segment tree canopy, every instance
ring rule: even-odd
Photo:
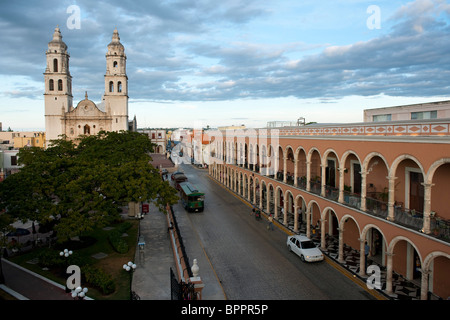
[[[81,137],[78,144],[64,138],[52,141],[51,147],[44,149],[33,147],[21,149],[18,154],[19,164],[24,164],[23,168],[0,183],[0,212],[3,208],[12,216],[23,221],[36,220],[41,224],[51,222],[55,223],[54,229],[58,235],[58,241],[63,241],[99,226],[104,225],[117,218],[120,208],[130,202],[151,201],[163,212],[167,204],[173,204],[177,202],[176,190],[160,178],[159,169],[154,168],[150,163],[154,145],[145,134],[127,131],[119,132],[101,132],[97,135]]]

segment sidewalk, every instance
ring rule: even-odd
[[[3,259],[2,260],[3,273],[5,277],[5,284],[0,286],[0,288],[19,300],[73,300],[70,293],[65,293],[65,287],[24,268],[7,260]]]
[[[158,210],[154,205],[149,205],[149,211],[140,222],[140,236],[144,238],[145,244],[142,249],[138,247],[136,251],[135,260],[137,267],[133,275],[133,279],[132,288],[140,298],[142,300],[171,300],[170,281],[170,273],[169,269],[172,268],[176,272],[173,254],[167,227],[167,220],[166,215]]]
[[[158,210],[154,205],[150,205],[149,211],[140,222],[140,233],[143,237],[145,241],[145,245],[143,249],[138,248],[136,252],[135,262],[137,267],[134,273],[132,287],[141,300],[171,300],[170,275],[170,267],[177,275],[177,263],[174,258],[171,240],[171,236],[168,230],[168,223],[167,216]],[[202,300],[225,300],[225,296],[212,268],[209,263],[199,242],[184,210],[182,212],[179,206],[174,205],[174,213],[177,217],[178,225],[189,259],[192,265],[194,259],[197,259],[200,270],[199,274],[205,286],[202,292]]]

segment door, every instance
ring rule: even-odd
[[[326,176],[326,185],[333,186],[331,187],[336,187],[336,178],[335,161],[331,159],[327,159]]]
[[[354,163],[353,166],[353,193],[360,194],[361,192],[361,167],[359,163]]]
[[[424,198],[424,188],[422,184],[423,182],[423,177],[421,173],[417,172],[410,172],[410,190],[409,209],[411,210],[415,210],[422,213],[423,212]]]

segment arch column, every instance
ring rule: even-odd
[[[276,188],[274,188],[274,219],[277,219],[278,217],[278,208],[277,210],[278,204],[278,192]]]
[[[366,211],[366,196],[367,190],[366,186],[367,184],[366,182],[367,174],[365,171],[361,171],[361,197],[360,210],[362,211]]]
[[[396,177],[388,177],[389,181],[388,203],[388,215],[387,220],[392,221],[396,220],[395,219],[394,205],[395,203],[395,180],[398,178]]]
[[[307,206],[306,211],[306,234],[309,239],[311,236],[311,209],[310,207],[308,208]]]
[[[298,170],[297,166],[299,161],[297,160],[299,159],[294,159],[294,186],[296,187],[298,186],[297,182],[298,178]]]
[[[430,234],[431,232],[430,218],[431,208],[431,187],[435,185],[431,183],[421,183],[424,187],[424,204],[423,221],[423,225],[422,232],[426,234]]]
[[[320,219],[321,231],[321,248],[322,250],[326,250],[326,243],[325,226],[325,222],[328,220],[324,219]]]
[[[228,188],[229,186],[228,170],[228,168],[224,162],[224,179],[223,184],[226,185],[224,186]]]
[[[256,180],[254,176],[253,177],[253,191],[252,189],[253,195],[253,202],[256,206],[257,205],[256,200]]]
[[[393,263],[393,258],[394,254],[392,253],[386,253],[387,257],[386,270],[386,292],[387,294],[391,294],[393,293],[392,288],[392,283]]]
[[[262,196],[263,194],[262,179],[259,184],[259,206],[261,209],[262,211],[263,205],[263,201]],[[267,190],[267,187],[266,188]]]
[[[421,294],[420,299],[423,300],[428,300],[428,295],[429,277],[430,271],[421,269]]]
[[[289,195],[287,198],[285,195],[284,199],[283,208],[283,223],[286,227],[287,225],[287,217],[288,213],[287,210],[288,204],[287,206],[288,202],[289,197],[290,199]]]
[[[365,241],[367,240],[359,238],[360,244],[360,264],[360,268],[359,275],[362,277],[366,275],[366,271],[364,267],[365,267],[366,262],[365,255]]]
[[[307,173],[306,180],[306,191],[310,192],[310,186],[311,170],[311,161],[307,161],[306,164]]]
[[[325,197],[325,186],[326,180],[325,182],[326,172],[326,165],[321,164],[321,196],[324,197]]]
[[[287,153],[289,152],[284,152],[283,155],[283,182],[286,183],[287,181]]]
[[[278,150],[276,153],[274,150],[274,174],[275,180],[277,180],[277,176],[279,169],[279,157]]]
[[[298,211],[298,207],[295,200],[294,201],[294,232],[298,232],[298,215],[299,217]]]
[[[343,227],[339,227],[339,243],[338,256],[338,260],[341,264],[342,263],[344,262],[343,251],[343,245],[344,245],[343,241],[343,237],[344,229]]]
[[[343,203],[344,201],[344,176],[345,168],[341,167],[342,168],[338,168],[339,174],[339,194],[338,201],[339,203]]]

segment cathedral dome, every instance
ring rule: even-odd
[[[99,110],[99,109],[95,103],[91,100],[88,99],[88,96],[86,91],[85,95],[85,99],[80,101],[77,105],[76,109],[75,110],[84,112],[85,113],[90,113],[94,111],[95,110]]]
[[[119,34],[117,29],[115,29],[113,33],[112,40],[108,45],[109,52],[110,51],[119,50],[123,52],[124,50],[124,46],[121,44]]]
[[[62,40],[62,36],[59,27],[56,27],[53,35],[53,39],[48,43],[49,50],[67,51],[67,46]]]

